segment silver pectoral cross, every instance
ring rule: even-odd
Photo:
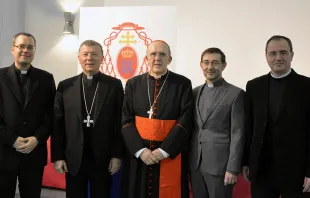
[[[151,119],[153,114],[152,106],[149,111],[146,112],[149,114],[149,119]]]
[[[87,115],[87,119],[86,119],[82,122],[86,123],[86,127],[90,127],[90,124],[93,124],[93,120],[90,119],[90,115]]]

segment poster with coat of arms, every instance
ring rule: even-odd
[[[177,31],[176,8],[169,6],[148,6],[146,7],[93,7],[81,8],[80,13],[79,43],[89,39],[95,40],[102,45],[104,53],[104,58],[100,68],[100,71],[108,75],[121,79],[124,86],[127,80],[135,76],[149,71],[149,67],[145,59],[147,46],[155,40],[162,40],[168,43],[172,49],[172,58],[176,47],[177,35]],[[169,67],[170,70],[174,71],[175,65],[173,60]],[[79,73],[81,72],[81,68],[79,65]]]

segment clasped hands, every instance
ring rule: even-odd
[[[146,149],[141,153],[140,157],[143,162],[147,165],[151,165],[159,163],[159,161],[163,160],[165,158],[161,151],[158,149],[153,150],[155,151],[151,151],[150,149]]]
[[[36,137],[32,136],[26,138],[20,137],[18,137],[13,145],[13,146],[16,150],[17,151],[21,153],[28,154],[33,151],[34,147],[35,149],[38,144],[38,141]]]

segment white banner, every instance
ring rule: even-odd
[[[115,77],[121,79],[123,83],[132,77],[148,71],[149,67],[145,61],[146,48],[153,40],[162,40],[166,42],[170,45],[172,52],[175,52],[177,37],[176,8],[168,6],[162,7],[156,6],[158,7],[108,7],[86,8],[81,8],[80,13],[80,21],[79,40],[81,44],[84,40],[92,39],[102,44],[104,51],[104,59],[100,69],[104,73]],[[175,68],[173,60],[169,67],[173,72]],[[79,65],[79,73],[82,69]]]

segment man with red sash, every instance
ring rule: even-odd
[[[122,125],[123,123],[122,133],[128,150],[128,154],[125,161],[121,196],[124,198],[189,198],[188,179],[188,164],[187,155],[192,126],[192,102],[193,98],[191,82],[185,77],[167,70],[167,67],[172,61],[171,53],[169,45],[163,41],[154,41],[148,47],[146,57],[145,57],[150,67],[150,72],[135,77],[127,81],[123,106]]]

